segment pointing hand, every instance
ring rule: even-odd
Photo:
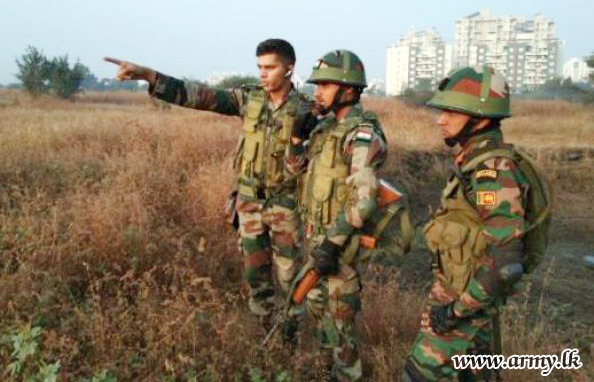
[[[149,68],[138,65],[128,62],[109,57],[105,57],[104,60],[111,63],[115,64],[119,66],[116,76],[120,81],[127,80],[145,80],[152,83],[156,80],[156,72]]]

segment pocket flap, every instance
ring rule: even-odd
[[[259,102],[248,102],[245,113],[244,117],[246,117],[250,119],[258,119],[260,115],[261,111],[263,107],[263,103]]]
[[[327,167],[333,167],[334,165],[335,154],[336,150],[337,138],[333,136],[329,136],[323,143],[323,146],[320,160],[321,164]]]
[[[465,243],[469,233],[469,228],[464,225],[458,223],[453,221],[448,221],[445,225],[441,233],[442,242],[446,247],[451,248],[458,247]]]
[[[262,104],[255,102],[249,102],[246,108],[244,116],[243,126],[243,130],[249,132],[255,132],[259,117],[261,113],[262,108]]]
[[[330,197],[332,192],[333,180],[332,178],[327,176],[320,175],[315,177],[313,188],[313,196],[316,201],[321,202],[327,201]]]
[[[247,162],[251,162],[256,158],[258,147],[258,142],[254,140],[246,138],[244,144],[243,151],[243,159]]]

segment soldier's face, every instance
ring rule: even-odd
[[[259,78],[260,84],[266,93],[273,93],[280,90],[286,86],[287,82],[290,82],[290,76],[285,75],[292,68],[281,60],[277,54],[273,53],[269,53],[267,54],[263,54],[257,57],[257,64],[259,72]]]
[[[445,110],[440,112],[437,118],[436,124],[441,128],[441,133],[444,139],[456,137],[458,135],[470,118],[470,116],[468,115],[452,111]]]
[[[314,98],[319,109],[322,110],[326,110],[330,108],[332,104],[340,86],[334,83],[329,83],[320,82],[322,83],[317,83],[314,92]]]

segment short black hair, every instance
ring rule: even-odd
[[[279,39],[268,39],[258,44],[256,51],[256,55],[257,57],[265,54],[274,53],[290,64],[295,64],[296,58],[295,52],[293,47],[290,43],[285,40]]]

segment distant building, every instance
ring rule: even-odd
[[[561,75],[561,51],[563,42],[555,36],[555,23],[538,13],[531,20],[513,16],[492,16],[489,11],[481,11],[455,21],[453,57],[454,67],[480,65],[490,65],[502,73],[510,86],[512,92],[530,91],[543,84],[548,80]]]
[[[438,81],[448,73],[452,65],[452,47],[444,42],[434,29],[426,31],[415,32],[411,30],[400,39],[397,44],[389,46],[387,50],[386,81],[386,95],[395,95],[402,94],[407,88],[432,90],[436,88]]]
[[[578,58],[570,58],[563,66],[563,78],[569,78],[573,83],[588,82],[589,80],[589,74],[594,70],[588,67],[587,63],[583,60]]]
[[[364,92],[367,94],[385,94],[384,87],[384,81],[380,79],[376,78],[371,79],[367,81],[367,87],[366,87]]]

